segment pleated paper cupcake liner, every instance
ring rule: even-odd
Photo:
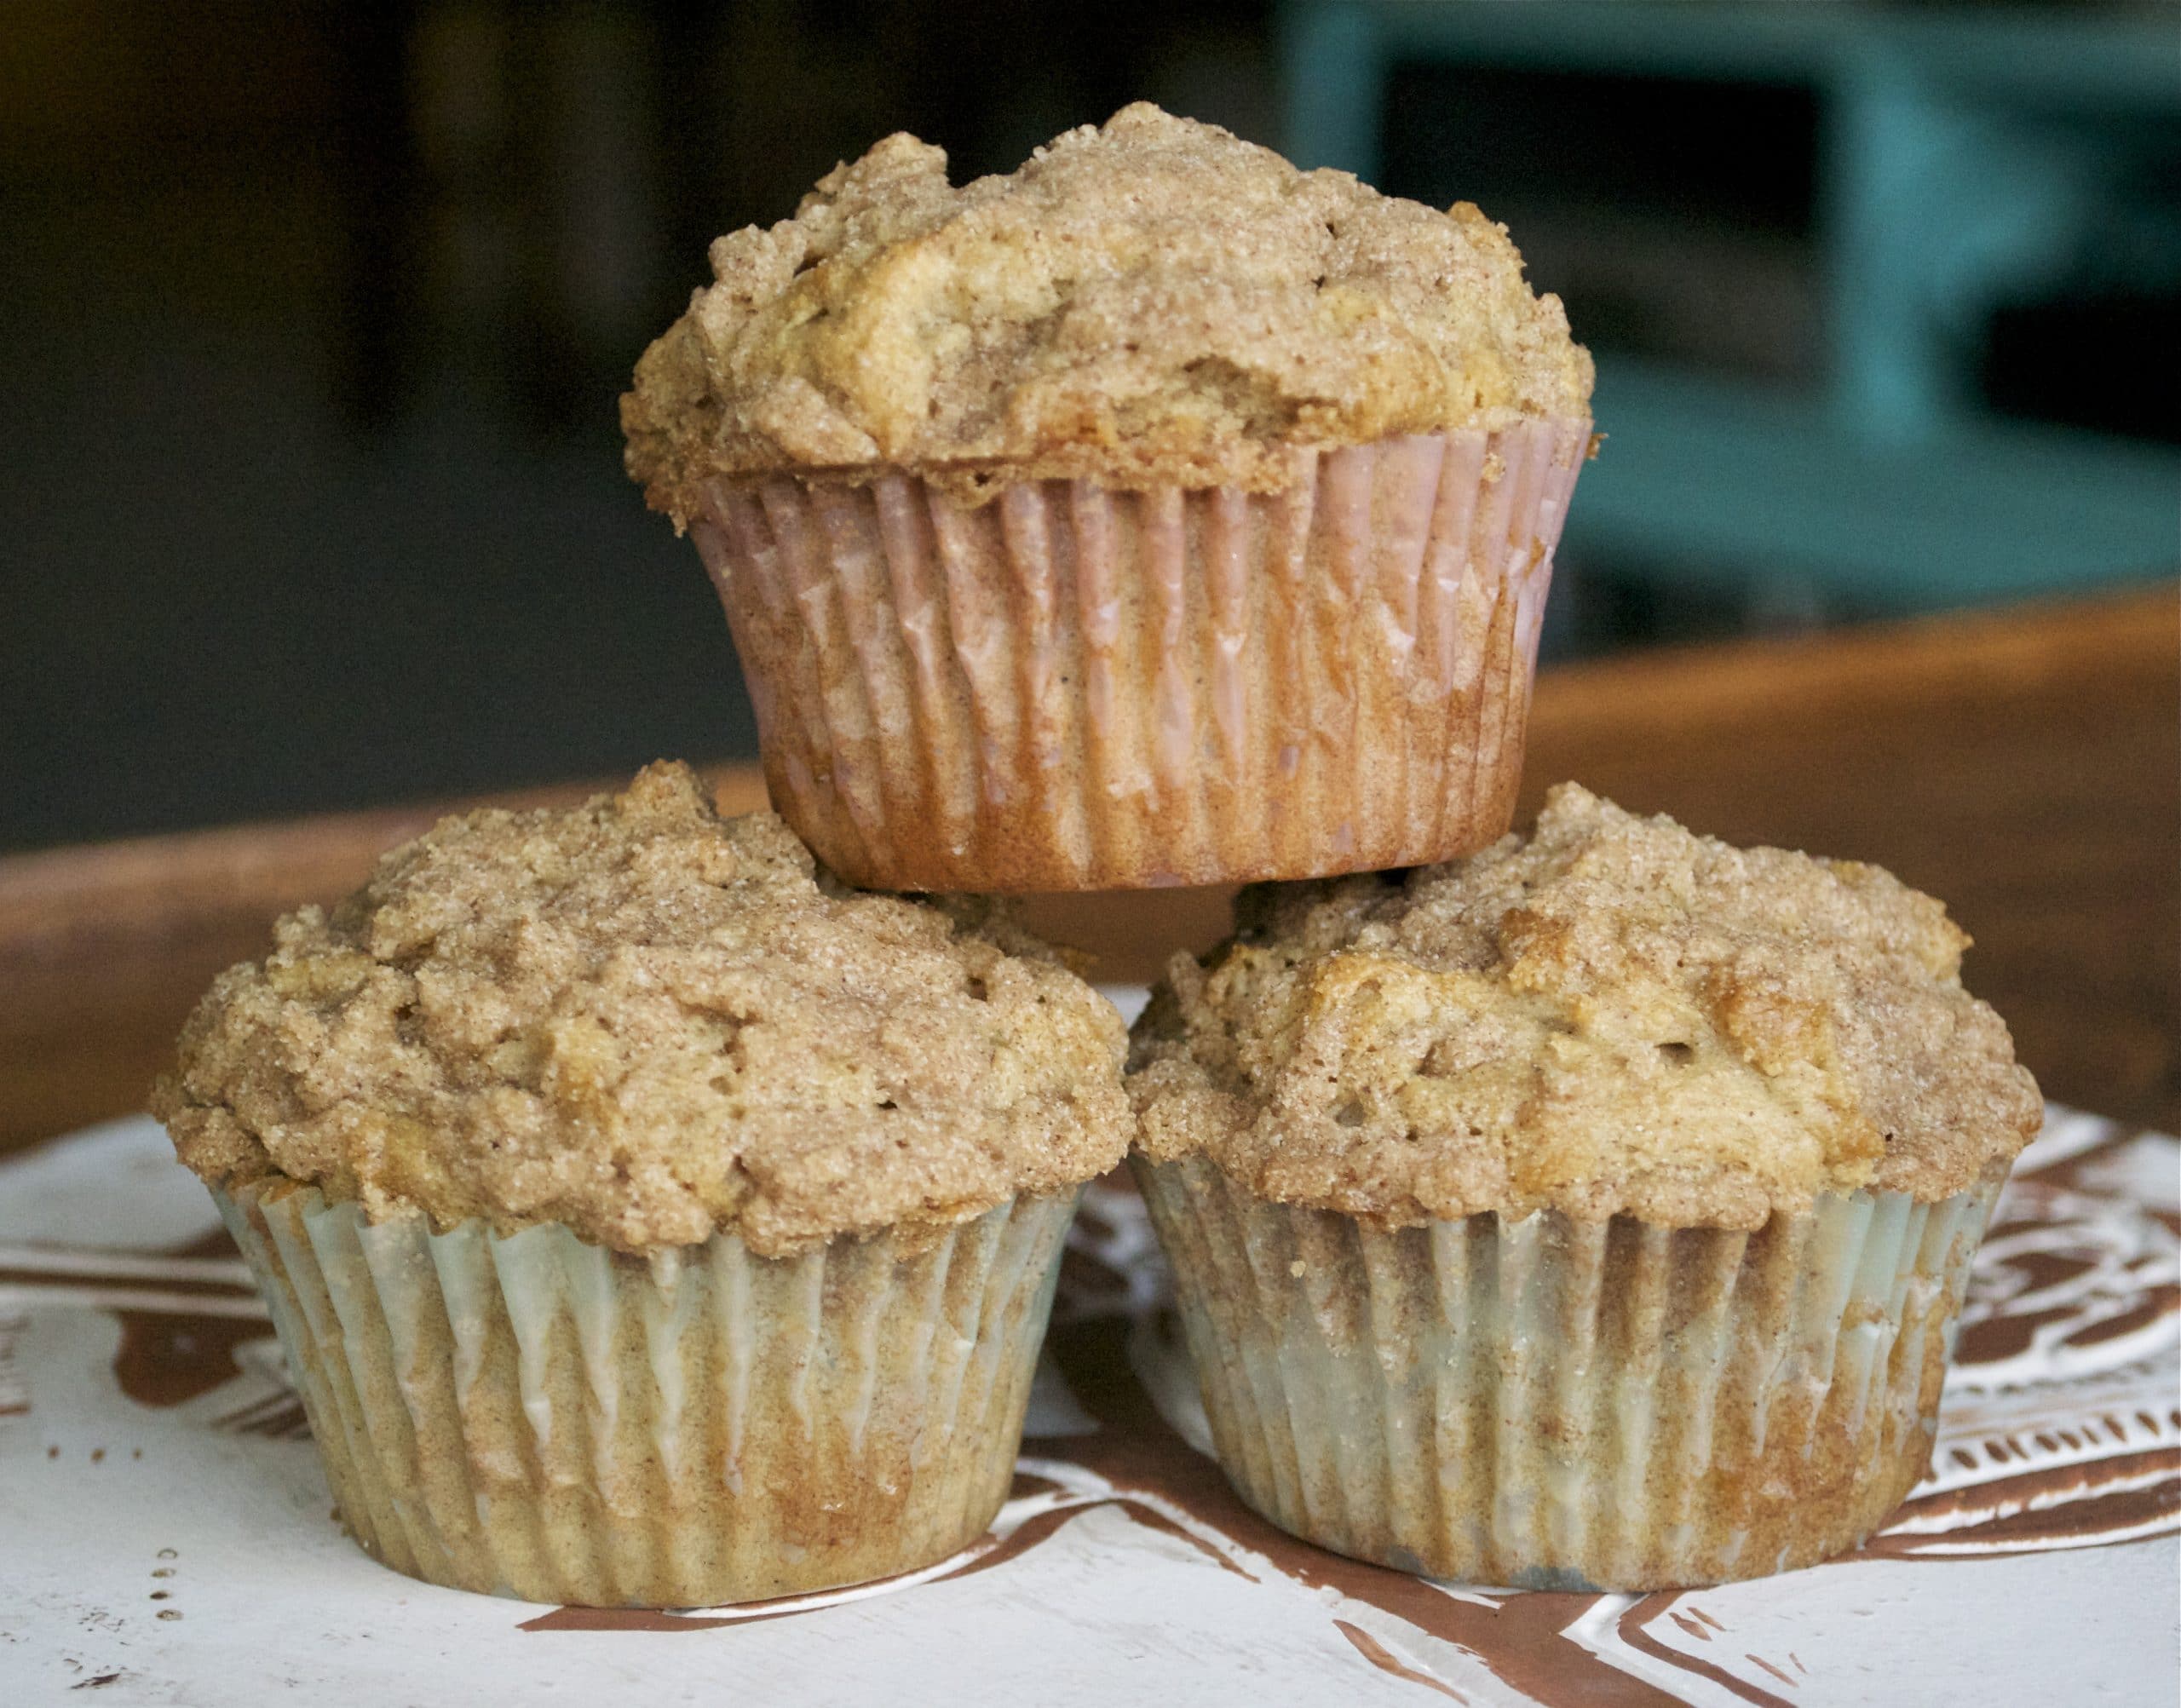
[[[1181,1318],[1219,1460],[1240,1495],[1281,1528],[1341,1553],[1439,1578],[1507,1587],[1633,1590],[1713,1584],[1810,1565],[1861,1544],[1925,1474],[1969,1265],[2005,1174],[1997,1169],[1969,1192],[1928,1205],[1901,1193],[1823,1195],[1809,1215],[1775,1217],[1757,1233],[1654,1228],[1625,1217],[1590,1223],[1546,1212],[1511,1222],[1489,1214],[1395,1231],[1377,1231],[1349,1216],[1256,1199],[1200,1158],[1165,1165],[1137,1159],[1135,1169],[1174,1274]]]
[[[213,1193],[269,1304],[345,1523],[369,1552],[394,1568],[436,1584],[547,1602],[601,1606],[706,1607],[888,1577],[943,1558],[984,1533],[1008,1489],[1073,1194],[1017,1201],[911,1248],[890,1235],[834,1243],[792,1259],[757,1258],[731,1234],[644,1259],[614,1254],[550,1225],[501,1236],[477,1221],[435,1233],[421,1216],[370,1224],[354,1206],[287,1185]]]
[[[889,889],[1073,890],[1310,876],[1427,863],[1483,847],[1505,831],[1512,813],[1551,556],[1589,438],[1589,421],[1569,417],[1313,452],[1292,489],[1111,492],[1088,481],[1021,481],[974,509],[898,471],[860,483],[781,478],[716,483],[693,533],[722,595],[755,705],[774,804],[822,860],[850,883]]]

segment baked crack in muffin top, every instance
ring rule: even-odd
[[[549,1220],[624,1252],[689,1245],[728,1228],[761,1256],[788,1255],[841,1234],[953,1225],[1016,1196],[1060,1190],[1111,1167],[1125,1152],[1131,1122],[1119,1078],[1125,1033],[1112,1007],[1034,940],[977,903],[938,905],[843,890],[771,814],[722,820],[686,766],[656,764],[624,791],[565,811],[486,811],[450,819],[383,859],[370,884],[331,913],[308,906],[279,921],[271,955],[221,975],[182,1033],[179,1072],[157,1086],[152,1104],[186,1164],[212,1182],[310,1182],[378,1219],[417,1209],[442,1225],[479,1216],[505,1229]]]
[[[1465,202],[1446,212],[1378,193],[1344,172],[1299,171],[1271,151],[1142,103],[1056,139],[1016,173],[950,187],[943,151],[899,133],[823,178],[791,220],[719,238],[710,250],[716,281],[644,355],[622,407],[629,469],[679,527],[698,513],[703,484],[722,475],[906,468],[971,503],[1016,478],[1085,477],[1112,486],[1237,485],[1263,492],[1293,484],[1303,449],[1547,416],[1586,417],[1593,371],[1555,296],[1533,296],[1505,231]]]
[[[1534,833],[1438,867],[1246,890],[1236,937],[1204,963],[1179,956],[1136,1028],[1131,1081],[1145,1153],[1161,1160],[1200,1153],[1259,1197],[1342,1211],[1387,1225],[1549,1208],[1591,1221],[1625,1212],[1656,1225],[1754,1228],[1825,1193],[1872,1188],[1933,1200],[1969,1188],[1987,1167],[2013,1157],[2039,1127],[2042,1103],[1998,1015],[1961,988],[1959,964],[1968,941],[1936,903],[1875,867],[1764,848],[1741,851],[1563,785],[1551,792]]]

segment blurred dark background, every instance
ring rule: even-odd
[[[1551,656],[2042,595],[2171,572],[2181,492],[2181,34],[2167,8],[1430,3],[1272,5],[1234,0],[867,0],[653,5],[12,0],[0,57],[0,848],[612,773],[663,753],[713,759],[755,750],[724,625],[694,555],[621,474],[614,401],[639,351],[681,311],[716,233],[786,216],[815,176],[897,128],[944,145],[959,176],[1010,170],[1038,142],[1141,96],[1436,204],[1466,197],[1503,221],[1600,360],[1599,425],[1610,437],[1578,497],[1545,644]]]

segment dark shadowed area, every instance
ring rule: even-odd
[[[1709,635],[1808,626],[2138,578],[2175,562],[2171,499],[2181,488],[2171,359],[2181,296],[2181,153],[2170,52],[2145,55],[2172,14],[2100,8],[1621,7],[1603,32],[1578,7],[1122,0],[1092,9],[1003,0],[745,0],[745,3],[152,4],[151,0],[18,0],[0,40],[0,849],[619,773],[660,754],[714,761],[754,752],[755,732],[720,613],[695,556],[621,474],[615,400],[637,354],[699,284],[711,235],[786,216],[816,175],[897,128],[943,144],[961,176],[1010,169],[1045,137],[1143,97],[1436,204],[1466,197],[1504,221],[1600,359],[1604,454],[1578,495],[1545,646],[1557,658]],[[1857,70],[1888,54],[1903,78],[1880,89]]]

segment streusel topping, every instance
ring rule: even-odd
[[[1506,233],[1465,202],[1445,212],[1378,193],[1344,172],[1299,171],[1271,151],[1142,103],[1056,139],[1016,173],[950,187],[943,151],[898,134],[823,178],[791,220],[719,238],[710,251],[716,281],[644,355],[623,409],[629,469],[681,526],[698,512],[703,484],[721,475],[906,467],[974,502],[1008,479],[1084,476],[1113,486],[1240,485],[1263,492],[1292,485],[1305,448],[1588,411],[1592,368],[1555,296],[1533,295]]]
[[[1102,1172],[1124,1153],[1131,1123],[1119,1076],[1125,1036],[1111,1005],[1001,916],[843,890],[771,814],[722,820],[688,768],[662,763],[645,770],[627,791],[565,811],[486,811],[450,819],[383,858],[369,885],[331,913],[307,907],[279,921],[271,955],[222,973],[187,1025],[178,1070],[153,1095],[184,1163],[215,1183],[285,1177],[360,1203],[372,1219],[419,1209],[443,1225],[480,1216],[504,1228],[550,1220],[626,1252],[685,1245],[730,1228],[761,1256],[787,1255],[840,1234],[959,1222],[1016,1195],[1050,1193]]]
[[[1131,1080],[1146,1153],[1165,1159],[1199,1152],[1258,1195],[1403,1225],[1486,1211],[1519,1216],[1545,1207],[1592,1221],[1625,1211],[1656,1225],[1755,1228],[1824,1193],[1870,1188],[1934,1199],[1968,1188],[1988,1166],[2011,1158],[2038,1129],[2041,1101],[1999,1016],[1960,986],[1965,937],[1936,902],[1873,866],[1766,848],[1740,850],[1563,785],[1552,792],[1534,832],[1443,866],[1246,891],[1237,937],[1204,963],[1180,956],[1136,1029]]]

